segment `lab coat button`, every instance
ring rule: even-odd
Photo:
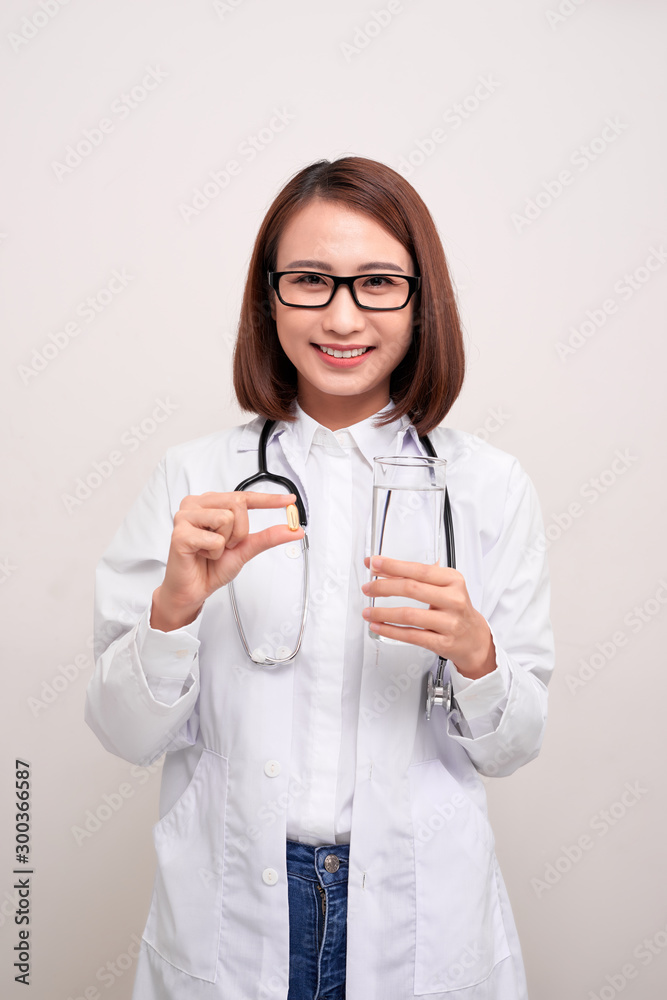
[[[291,652],[290,648],[286,646],[279,646],[276,651],[276,659],[283,659],[288,656]]]
[[[278,879],[278,872],[274,869],[269,867],[265,869],[262,874],[262,878],[265,884],[270,885],[275,885]]]
[[[265,774],[270,777],[274,777],[280,774],[281,769],[281,765],[279,761],[272,759],[265,762],[264,768]]]
[[[324,862],[324,866],[327,872],[332,873],[337,872],[340,866],[339,860],[337,856],[332,854],[326,856]]]
[[[300,557],[301,551],[301,546],[293,543],[286,546],[285,549],[286,555],[290,558],[295,559]]]

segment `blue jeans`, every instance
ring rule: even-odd
[[[288,1000],[345,1000],[347,892],[349,844],[314,846],[287,840],[287,860],[290,954]]]

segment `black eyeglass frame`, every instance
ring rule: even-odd
[[[410,300],[420,287],[421,277],[401,274],[394,274],[387,272],[367,274],[360,274],[346,277],[305,270],[290,270],[281,272],[266,272],[270,286],[275,291],[281,303],[290,308],[300,308],[313,309],[324,308],[330,304],[340,285],[346,285],[349,289],[353,299],[358,308],[369,311],[395,311],[403,309],[407,306]],[[397,277],[406,281],[409,287],[407,299],[402,306],[388,307],[365,306],[358,301],[354,287],[354,282],[362,278],[369,277]],[[313,274],[334,281],[331,294],[327,302],[317,305],[287,303],[282,297],[279,290],[279,282],[281,277],[288,274]]]

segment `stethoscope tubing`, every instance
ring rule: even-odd
[[[302,601],[303,605],[299,632],[294,650],[285,657],[272,657],[258,650],[251,650],[239,614],[233,583],[231,580],[228,585],[232,610],[242,644],[247,655],[253,662],[267,666],[274,666],[289,662],[296,656],[300,649],[304,633],[309,603],[309,574],[308,555],[309,545],[306,531],[307,521],[305,507],[299,490],[289,478],[269,473],[267,466],[267,442],[275,421],[267,419],[263,426],[258,447],[258,472],[239,483],[233,492],[242,492],[250,489],[259,482],[270,482],[283,487],[289,493],[295,495],[300,526],[304,528],[304,535],[302,539],[302,553],[304,561],[304,580]]]

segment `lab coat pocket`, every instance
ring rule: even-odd
[[[224,844],[224,819],[228,774],[227,758],[204,748],[189,784],[182,795],[153,829],[158,864],[152,901],[144,936],[145,940],[169,963],[187,974],[209,982],[215,982],[220,937]]]
[[[409,767],[415,852],[416,888],[416,931],[415,994],[420,995],[460,990],[484,981],[498,962],[511,955],[501,914],[493,835],[486,815],[462,785],[451,776],[440,760],[436,758]]]

